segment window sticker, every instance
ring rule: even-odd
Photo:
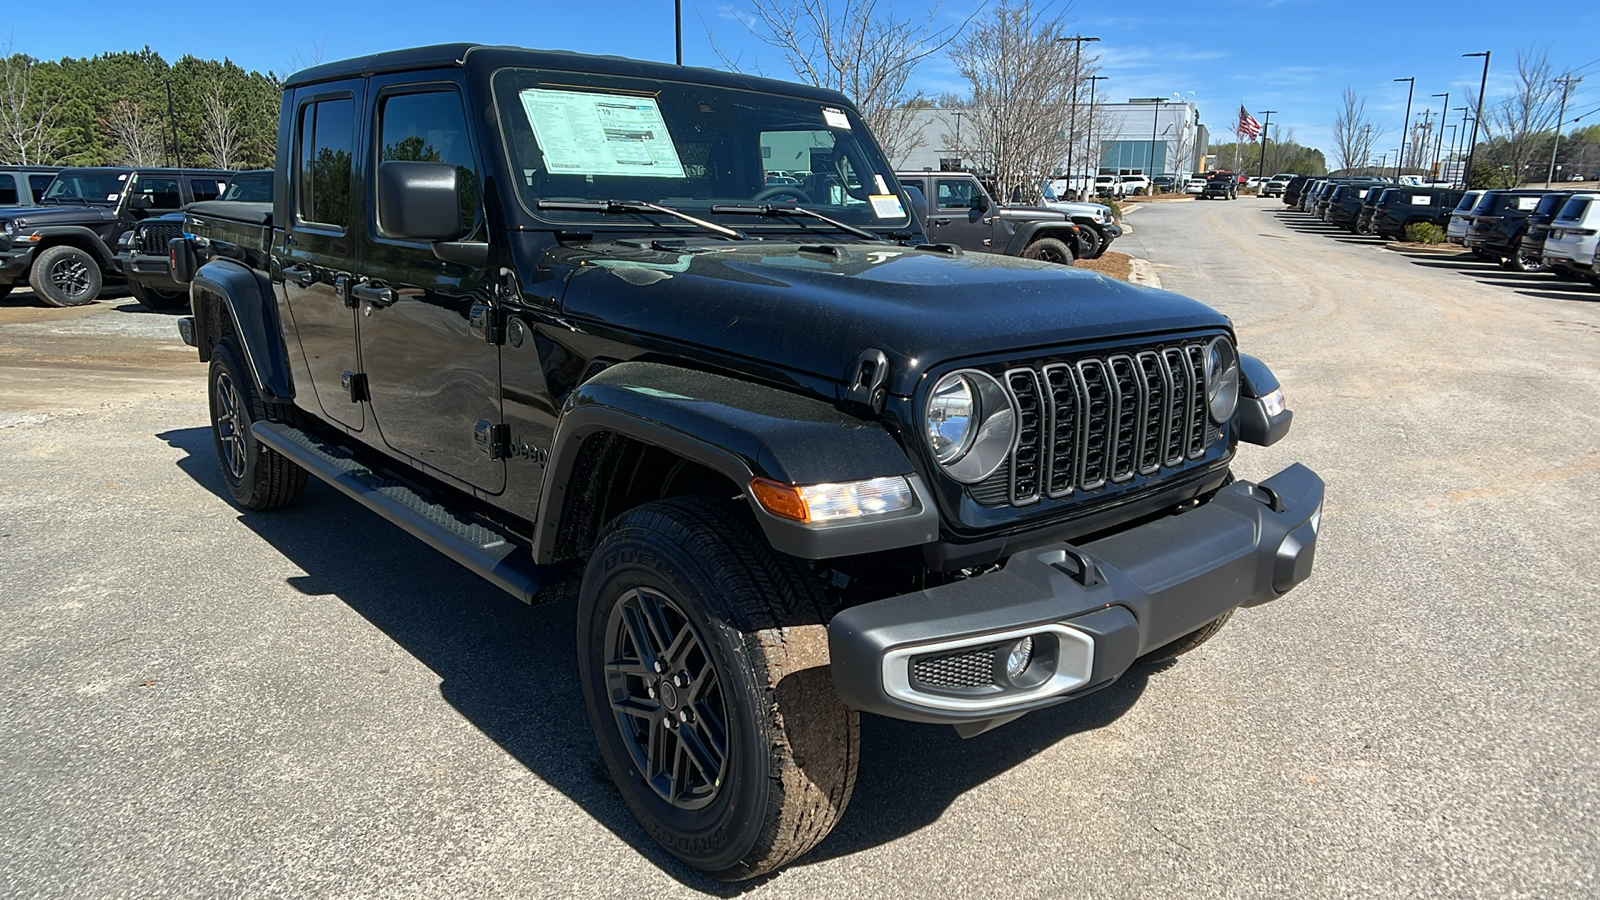
[[[116,193],[108,194],[106,198],[109,201],[114,201],[118,199],[120,195]]]
[[[899,197],[892,194],[869,195],[871,205],[876,217],[883,219],[892,219],[905,217],[904,209]]]
[[[685,178],[686,174],[655,98],[558,90],[527,89],[519,94],[549,171],[553,174]]]
[[[122,181],[127,179],[127,173],[122,173],[117,176],[117,180]]]
[[[831,128],[846,130],[852,130],[848,119],[843,111],[837,108],[823,107],[822,112],[826,124]]]
[[[1411,205],[1420,206],[1431,205],[1432,199],[1431,195],[1412,195],[1411,200]]]
[[[1537,206],[1540,198],[1537,196],[1530,196],[1526,197],[1518,197],[1517,202],[1516,209],[1520,211],[1525,211],[1534,210]]]

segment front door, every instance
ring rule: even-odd
[[[359,190],[352,189],[358,143],[357,122],[365,84],[359,79],[313,86],[295,98],[289,210],[277,261],[282,273],[282,288],[316,404],[300,390],[296,403],[356,431],[364,429],[363,393],[357,339],[357,312],[347,301],[349,280],[355,268],[358,248],[353,220]]]
[[[987,213],[978,208],[977,201],[979,189],[977,183],[970,178],[950,179],[936,178],[930,204],[932,208],[930,218],[934,225],[929,236],[936,242],[955,244],[969,250],[983,252],[992,250],[991,241],[992,235]]]
[[[487,341],[482,309],[493,303],[491,270],[440,261],[427,243],[399,239],[383,233],[376,196],[376,177],[367,182],[360,276],[354,289],[360,320],[360,346],[371,398],[372,416],[385,444],[428,468],[485,491],[498,494],[505,484],[505,463],[496,447],[502,421],[500,398],[500,346]],[[461,193],[462,239],[486,240],[487,230],[478,188],[480,168],[466,119],[463,90],[454,73],[441,73],[437,80],[419,81],[416,73],[371,80],[374,113],[368,126],[370,172],[386,161],[427,161],[454,164]]]

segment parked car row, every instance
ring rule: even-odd
[[[1600,197],[1600,193],[1542,189],[1463,190],[1435,185],[1400,183],[1373,177],[1341,178],[1298,176],[1284,184],[1282,198],[1287,206],[1356,235],[1371,234],[1395,240],[1412,238],[1414,225],[1430,224],[1443,230],[1446,242],[1463,246],[1475,256],[1510,270],[1528,273],[1546,271],[1563,280],[1590,280],[1600,287],[1600,267],[1595,258],[1600,239]]]

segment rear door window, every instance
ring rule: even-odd
[[[1590,198],[1584,197],[1574,197],[1569,199],[1561,209],[1558,218],[1568,220],[1578,221],[1582,219],[1590,204]]]
[[[225,184],[215,179],[190,179],[190,186],[194,201],[214,200],[221,196]]]
[[[19,193],[15,178],[12,174],[0,173],[0,206],[16,205],[19,201]]]
[[[42,174],[28,176],[29,186],[34,198],[36,203],[42,198],[54,179],[54,175]]]
[[[151,176],[142,176],[137,178],[130,199],[130,207],[137,210],[154,211],[171,211],[179,209],[182,205],[178,179],[173,177]]]
[[[350,192],[355,134],[355,103],[353,99],[341,98],[309,103],[302,108],[299,126],[299,150],[296,160],[296,215],[301,221],[342,228],[349,224],[351,212]]]

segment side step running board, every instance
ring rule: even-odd
[[[490,582],[530,604],[541,590],[572,579],[572,570],[558,566],[540,566],[533,563],[530,551],[501,533],[432,502],[406,484],[373,471],[355,459],[345,448],[329,444],[302,430],[281,423],[257,422],[251,427],[254,437],[301,467]]]

